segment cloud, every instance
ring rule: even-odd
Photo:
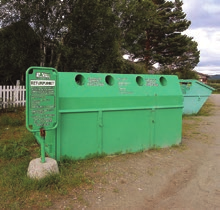
[[[196,71],[206,74],[210,75],[214,75],[219,74],[220,76],[220,68],[215,66],[214,67],[212,66],[205,66],[201,67],[199,66],[195,68]]]
[[[186,19],[191,21],[191,25],[187,31],[184,33],[193,38],[198,44],[198,48],[200,51],[200,63],[195,69],[203,73],[216,74],[220,74],[220,21],[219,23],[220,17],[220,0],[183,0],[183,11],[187,14]]]
[[[214,27],[219,26],[220,12],[220,1],[214,0],[198,1],[200,0],[183,0],[183,9],[187,16],[188,21],[189,20],[191,20],[192,23],[191,28],[204,27],[208,26],[210,27]]]

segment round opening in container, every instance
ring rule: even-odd
[[[141,76],[137,76],[136,79],[136,81],[139,86],[143,86],[144,82],[144,80]]]
[[[160,77],[160,83],[162,86],[166,86],[167,85],[167,81],[165,77]]]
[[[77,76],[76,74],[75,81],[78,85],[84,85],[85,83],[85,79],[83,75],[79,74]]]
[[[111,86],[114,84],[114,78],[112,76],[108,75],[105,77],[105,79],[106,83]]]

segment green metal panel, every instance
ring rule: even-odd
[[[175,145],[180,143],[181,141],[181,136],[179,132],[182,130],[182,121],[182,117],[179,113],[183,110],[181,109],[169,109],[163,108],[165,109],[161,109],[157,110],[154,122],[155,127],[154,128],[154,143],[155,147],[167,147],[175,144]]]
[[[57,128],[46,132],[45,143],[46,152],[53,158],[58,160],[66,156],[75,159],[81,159],[91,157],[98,154],[109,154],[135,152],[144,150],[155,147],[164,147],[181,143],[182,119],[183,97],[177,76],[149,75],[104,74],[97,73],[58,72],[59,79],[58,92],[59,103],[58,118],[58,124]]]
[[[150,148],[151,144],[150,139],[150,129],[148,125],[150,124],[149,111],[141,110],[126,110],[124,111],[110,111],[104,112],[103,117],[103,122],[105,122],[103,128],[103,138],[102,151],[107,154],[117,153],[121,153],[134,152],[146,149],[146,148]]]
[[[61,119],[60,128],[61,131],[60,136],[60,140],[58,136],[58,141],[60,141],[60,150],[61,156],[66,156],[71,157],[76,159],[80,158],[84,158],[89,155],[91,154],[100,153],[100,139],[98,139],[97,118],[98,113],[97,112],[93,112],[85,113],[81,112],[83,113],[66,113],[61,115]]]
[[[214,89],[214,88],[211,87],[203,83],[196,80],[180,80],[179,79],[181,88],[184,98],[184,103],[183,114],[194,114],[198,113],[208,98],[211,94]]]
[[[182,113],[182,95],[177,77],[173,76],[149,75],[132,75],[110,74],[78,73],[67,73],[59,72],[59,103],[60,123],[58,127],[60,131],[56,141],[59,146],[56,159],[60,159],[63,155],[77,159],[89,157],[96,154],[111,154],[118,153],[135,152],[155,147],[163,147],[180,143],[181,139]]]

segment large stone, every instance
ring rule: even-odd
[[[30,161],[27,174],[28,176],[29,177],[33,179],[41,179],[45,177],[50,175],[59,173],[59,169],[58,166],[57,161],[51,158],[46,157],[45,159],[45,163],[43,163],[41,162],[41,158],[34,159]]]

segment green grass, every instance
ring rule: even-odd
[[[183,151],[187,149],[187,146],[185,144],[181,143],[177,145],[177,144],[172,145],[171,148],[174,149],[178,149],[179,151]]]
[[[162,148],[158,146],[154,145],[150,148],[149,147],[149,151],[160,151]]]
[[[20,126],[24,125],[25,121],[25,112],[24,108],[21,107],[16,109],[12,112],[8,112],[4,113],[3,114],[3,110],[1,110],[2,113],[0,113],[1,114],[0,121],[0,126]]]
[[[87,169],[93,164],[93,160],[80,161],[76,161],[65,159],[58,163],[60,174],[52,175],[40,180],[34,180],[27,177],[27,171],[29,163],[32,159],[40,157],[40,147],[34,137],[33,134],[26,130],[24,123],[25,115],[24,110],[19,110],[18,112],[0,113],[0,125],[1,127],[0,138],[0,203],[1,209],[25,209],[30,208],[41,209],[52,205],[57,198],[69,194],[74,189],[79,189],[84,187],[91,186],[93,182],[91,177],[86,174]]]
[[[214,107],[214,104],[208,99],[200,110],[197,114],[197,116],[210,116]]]
[[[114,188],[113,191],[115,193],[119,193],[119,189],[118,188]]]

